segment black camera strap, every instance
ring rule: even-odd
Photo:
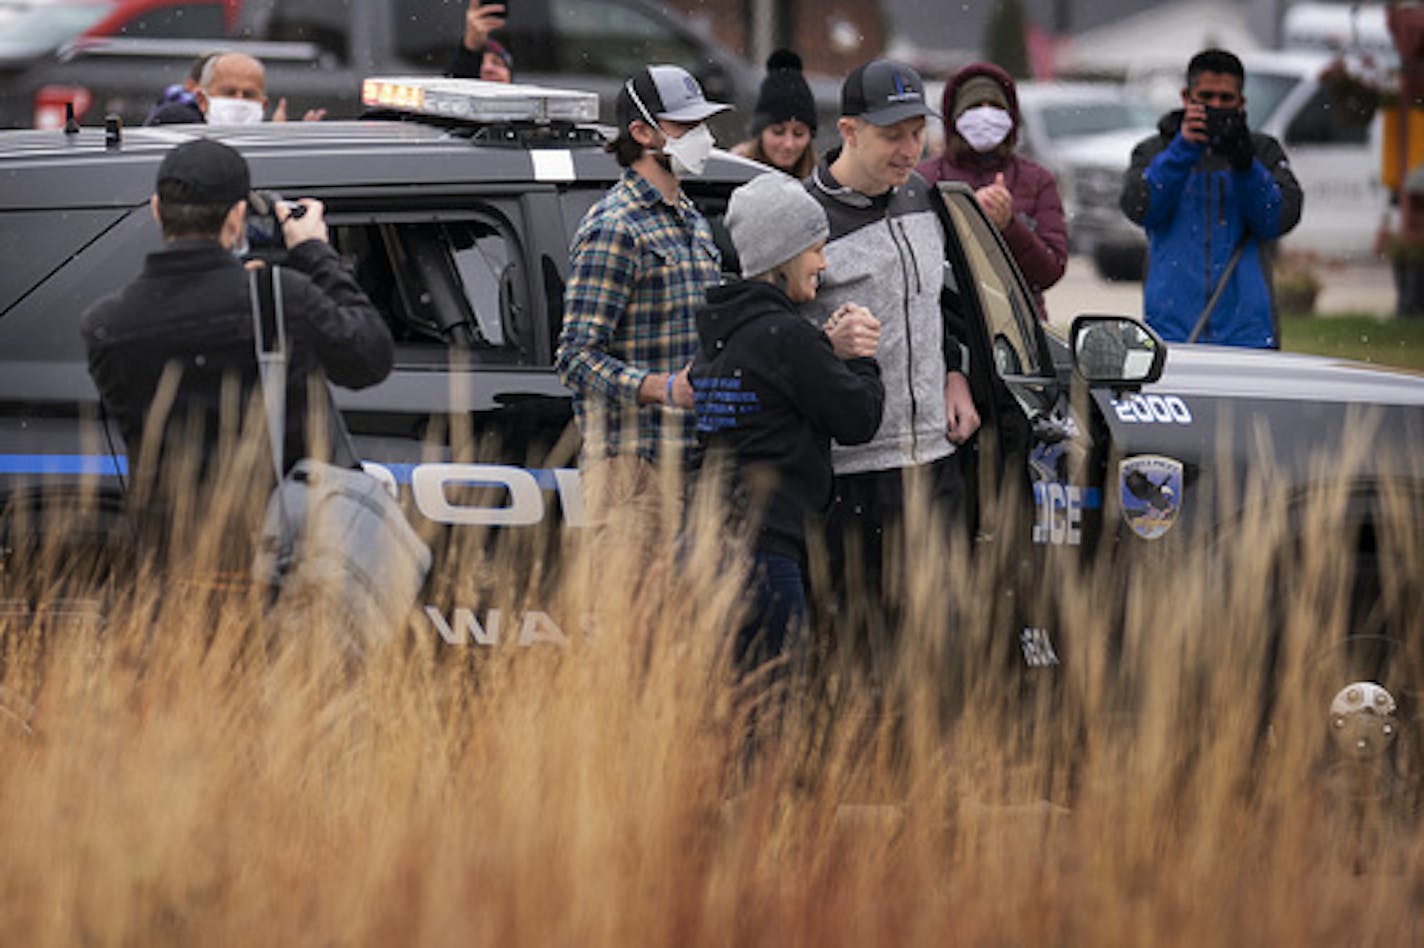
[[[1247,236],[1243,233],[1226,265],[1222,274],[1209,296],[1206,304],[1196,321],[1193,328],[1186,341],[1190,343],[1196,343],[1208,325],[1209,319],[1220,299],[1246,248]]]
[[[254,331],[254,348],[268,421],[276,479],[280,483],[283,478],[283,469],[286,417],[286,392],[289,358],[281,286],[281,266],[267,265],[249,270],[249,289]],[[335,403],[330,386],[322,373],[319,385],[326,398],[324,409],[328,442],[326,447],[332,463],[346,468],[360,468],[361,464],[349,431]]]

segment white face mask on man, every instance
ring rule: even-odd
[[[1012,130],[1014,124],[1012,116],[1005,110],[992,105],[981,105],[964,111],[955,122],[955,127],[960,134],[975,151],[982,153],[990,151],[999,146],[1007,137]]]
[[[703,123],[685,132],[681,137],[675,138],[668,136],[662,152],[671,160],[673,174],[679,177],[700,175],[705,168],[707,160],[715,144],[715,140],[709,128]]]
[[[263,120],[263,105],[261,101],[231,97],[211,97],[207,98],[208,106],[206,117],[208,124],[236,125],[257,124]]]

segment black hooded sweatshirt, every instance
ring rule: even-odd
[[[884,397],[878,364],[872,358],[838,359],[824,333],[800,316],[786,293],[768,282],[746,281],[707,290],[707,304],[697,311],[696,321],[701,347],[689,373],[695,392],[698,437],[712,455],[725,455],[732,464],[732,511],[759,524],[755,549],[805,559],[805,522],[826,512],[832,499],[831,438],[843,444],[861,444],[874,437],[880,422]]]

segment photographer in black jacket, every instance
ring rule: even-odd
[[[210,139],[195,139],[173,148],[160,164],[151,208],[163,231],[165,246],[147,257],[142,272],[131,284],[92,305],[81,322],[92,377],[125,442],[129,461],[129,496],[143,527],[165,528],[164,520],[186,510],[191,520],[206,520],[202,491],[192,491],[193,475],[201,482],[221,473],[252,410],[262,417],[248,274],[238,254],[246,244],[249,172],[245,159],[231,147]],[[329,244],[321,203],[306,198],[298,204],[277,202],[273,211],[288,249],[280,281],[287,335],[288,367],[283,470],[313,452],[307,440],[309,378],[323,374],[333,382],[353,389],[375,384],[389,373],[393,359],[393,341],[382,319]],[[258,482],[253,490],[263,499],[272,485]],[[235,552],[233,565],[246,565],[246,552]],[[179,461],[188,465],[181,479],[172,467]]]

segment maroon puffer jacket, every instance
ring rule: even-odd
[[[1015,218],[1004,232],[1005,240],[1035,295],[1041,319],[1046,314],[1041,293],[1061,279],[1067,263],[1068,235],[1061,198],[1053,175],[1042,165],[1014,153],[1019,117],[1016,89],[1012,78],[1000,68],[990,63],[974,63],[959,70],[943,90],[942,108],[946,129],[946,149],[938,156],[925,159],[916,168],[930,184],[942,180],[962,181],[976,189],[990,185],[1000,172],[1014,200]],[[999,148],[988,154],[975,153],[953,127],[953,100],[962,83],[977,75],[987,76],[1003,86],[1016,128]]]

